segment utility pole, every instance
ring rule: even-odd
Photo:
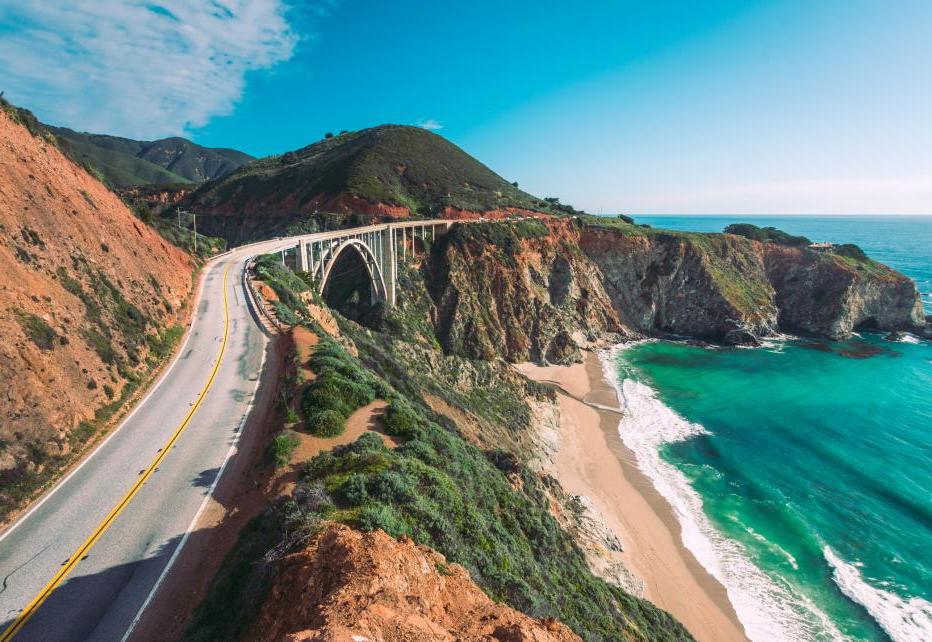
[[[196,213],[192,213],[193,224],[194,242],[194,251],[195,257],[197,254],[197,240],[196,217]]]

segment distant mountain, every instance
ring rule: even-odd
[[[63,148],[76,160],[96,169],[109,183],[118,188],[142,185],[184,183],[198,183],[224,176],[252,160],[252,156],[233,149],[203,147],[183,138],[174,137],[151,141],[139,141],[115,136],[77,132],[67,128],[45,126],[60,139]]]
[[[294,231],[312,231],[314,227],[364,223],[373,219],[442,216],[453,218],[485,216],[500,217],[516,213],[540,212],[557,214],[575,211],[553,199],[541,199],[525,192],[446,139],[422,128],[397,125],[385,125],[325,138],[302,149],[254,161],[217,180],[204,183],[188,197],[186,205],[203,216],[204,229],[235,242]],[[324,217],[324,213],[343,215],[343,222]]]

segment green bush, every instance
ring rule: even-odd
[[[59,336],[41,317],[21,310],[14,310],[14,314],[27,337],[39,348],[47,351],[53,349]]]
[[[833,253],[856,260],[857,261],[866,262],[870,260],[867,254],[856,244],[841,244],[836,246],[832,249]]]
[[[774,227],[759,227],[755,225],[746,223],[730,224],[724,230],[725,233],[737,235],[762,242],[772,242],[778,244],[796,246],[806,246],[810,244],[810,240],[803,236],[795,236],[787,233]]]
[[[300,443],[297,435],[286,429],[275,436],[269,446],[269,454],[277,468],[286,465],[290,460],[291,456]]]
[[[410,530],[407,523],[397,515],[395,511],[390,507],[382,504],[368,504],[360,512],[355,525],[364,531],[372,531],[377,529],[381,529],[390,535],[397,538],[403,535],[410,535]]]
[[[345,426],[346,416],[332,409],[325,409],[310,415],[307,420],[307,426],[309,431],[316,436],[329,438],[339,436],[344,430]]]
[[[354,505],[359,505],[365,503],[368,498],[368,494],[365,475],[357,473],[350,474],[339,488],[337,494],[344,502]]]
[[[391,401],[386,410],[383,420],[386,431],[389,435],[405,438],[410,438],[414,436],[418,423],[418,419],[416,413],[409,403],[400,397],[395,397]]]
[[[375,378],[348,355],[345,350],[329,338],[325,338],[317,345],[308,365],[316,373],[316,377],[303,392],[302,407],[310,433],[323,437],[335,437],[343,432],[346,419],[357,409],[371,402],[383,392],[383,388]]]

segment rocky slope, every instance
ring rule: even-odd
[[[565,363],[578,358],[578,348],[609,334],[649,335],[672,334],[728,344],[753,344],[780,331],[839,339],[859,328],[919,331],[925,323],[916,286],[906,277],[868,259],[753,240],[729,234],[674,233],[647,229],[619,221],[588,218],[463,226],[438,243],[424,269],[436,310],[433,315],[437,335],[448,352],[480,359],[498,355],[512,361],[532,360]]]
[[[86,442],[96,428],[95,417],[102,420],[141,379],[181,330],[170,330],[191,290],[193,265],[186,255],[136,218],[110,190],[62,154],[50,140],[32,134],[18,122],[18,112],[0,109],[0,266],[0,379],[3,383],[0,410],[0,515],[27,493],[47,469],[63,464],[75,448]]]
[[[536,620],[490,599],[471,580],[466,570],[426,547],[418,546],[408,538],[394,539],[380,530],[364,533],[335,524],[320,534],[303,550],[287,557],[279,563],[278,572],[253,629],[246,638],[259,641],[308,640],[349,642],[353,640],[390,640],[399,642],[429,640],[557,642],[581,639],[564,625],[552,620]]]

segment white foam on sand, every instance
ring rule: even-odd
[[[833,570],[833,579],[840,589],[846,596],[864,607],[872,617],[895,642],[913,642],[921,640],[932,640],[932,603],[919,597],[904,598],[893,593],[876,588],[865,581],[859,569],[853,564],[843,561],[830,547],[824,546],[823,555]]]
[[[846,639],[825,614],[809,601],[800,599],[778,584],[752,563],[739,543],[724,536],[713,526],[703,511],[702,498],[692,487],[684,474],[660,456],[662,444],[682,441],[707,433],[703,426],[687,421],[661,402],[652,388],[633,379],[620,379],[617,370],[617,357],[620,351],[636,345],[631,343],[601,352],[604,377],[615,386],[624,411],[619,424],[619,432],[623,442],[634,454],[639,468],[670,505],[681,527],[682,542],[705,569],[723,585],[741,623],[750,639],[770,642],[779,640]]]

